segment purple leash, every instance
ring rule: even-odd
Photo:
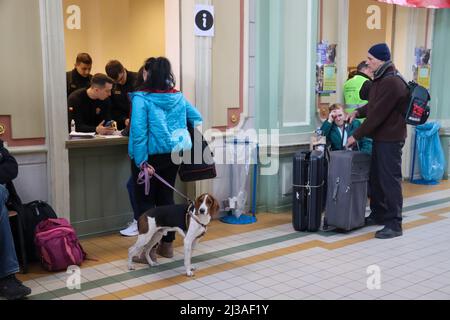
[[[169,183],[156,173],[153,167],[151,166],[146,162],[141,165],[141,170],[138,176],[137,183],[139,185],[145,184],[145,195],[148,195],[150,191],[150,181],[153,177],[154,176],[155,177],[161,182],[168,187],[174,191],[189,202],[193,202],[188,197],[169,184]],[[147,169],[152,168],[153,173],[154,174],[150,175]]]

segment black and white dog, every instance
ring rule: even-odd
[[[128,266],[129,270],[134,270],[133,257],[140,256],[144,251],[147,262],[151,266],[155,266],[156,262],[151,259],[150,254],[151,249],[169,232],[175,231],[184,237],[184,264],[186,271],[186,275],[190,277],[194,275],[193,268],[191,264],[192,252],[195,246],[205,234],[209,223],[211,219],[219,210],[219,205],[216,199],[210,194],[203,194],[197,198],[194,204],[184,205],[174,205],[162,206],[151,209],[141,216],[138,222],[139,235],[135,244],[128,249]]]

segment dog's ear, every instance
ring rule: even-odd
[[[138,228],[139,234],[145,234],[149,231],[149,227],[148,223],[147,214],[145,213],[141,215],[138,220]]]
[[[210,196],[212,200],[211,209],[210,207],[211,213],[209,214],[213,217],[219,213],[220,207],[219,203],[213,196],[209,195],[209,198]]]

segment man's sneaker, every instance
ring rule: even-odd
[[[1,279],[0,280],[0,297],[4,297],[8,300],[16,300],[25,298],[27,295],[31,294],[31,289],[25,286],[16,278],[14,274]]]
[[[120,234],[124,236],[130,237],[134,236],[138,236],[139,234],[137,221],[136,220],[132,220],[134,221],[130,223],[129,224],[127,228],[120,231]]]
[[[384,227],[384,228],[380,230],[375,233],[375,238],[382,239],[388,239],[401,236],[403,235],[402,231],[396,231],[391,229],[387,227]]]
[[[383,225],[384,225],[382,219],[378,219],[372,214],[369,215],[369,216],[365,218],[365,226]]]

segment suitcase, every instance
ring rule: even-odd
[[[365,153],[353,151],[331,151],[328,175],[328,187],[325,218],[328,225],[342,230],[347,231],[364,226],[365,222],[365,212],[367,201],[367,190],[369,178],[371,157]]]
[[[292,220],[293,226],[296,231],[307,231],[314,232],[319,230],[321,223],[321,216],[324,209],[326,192],[325,194],[327,171],[327,161],[322,151],[315,150],[313,151],[304,151],[296,153],[293,160],[293,199]]]

